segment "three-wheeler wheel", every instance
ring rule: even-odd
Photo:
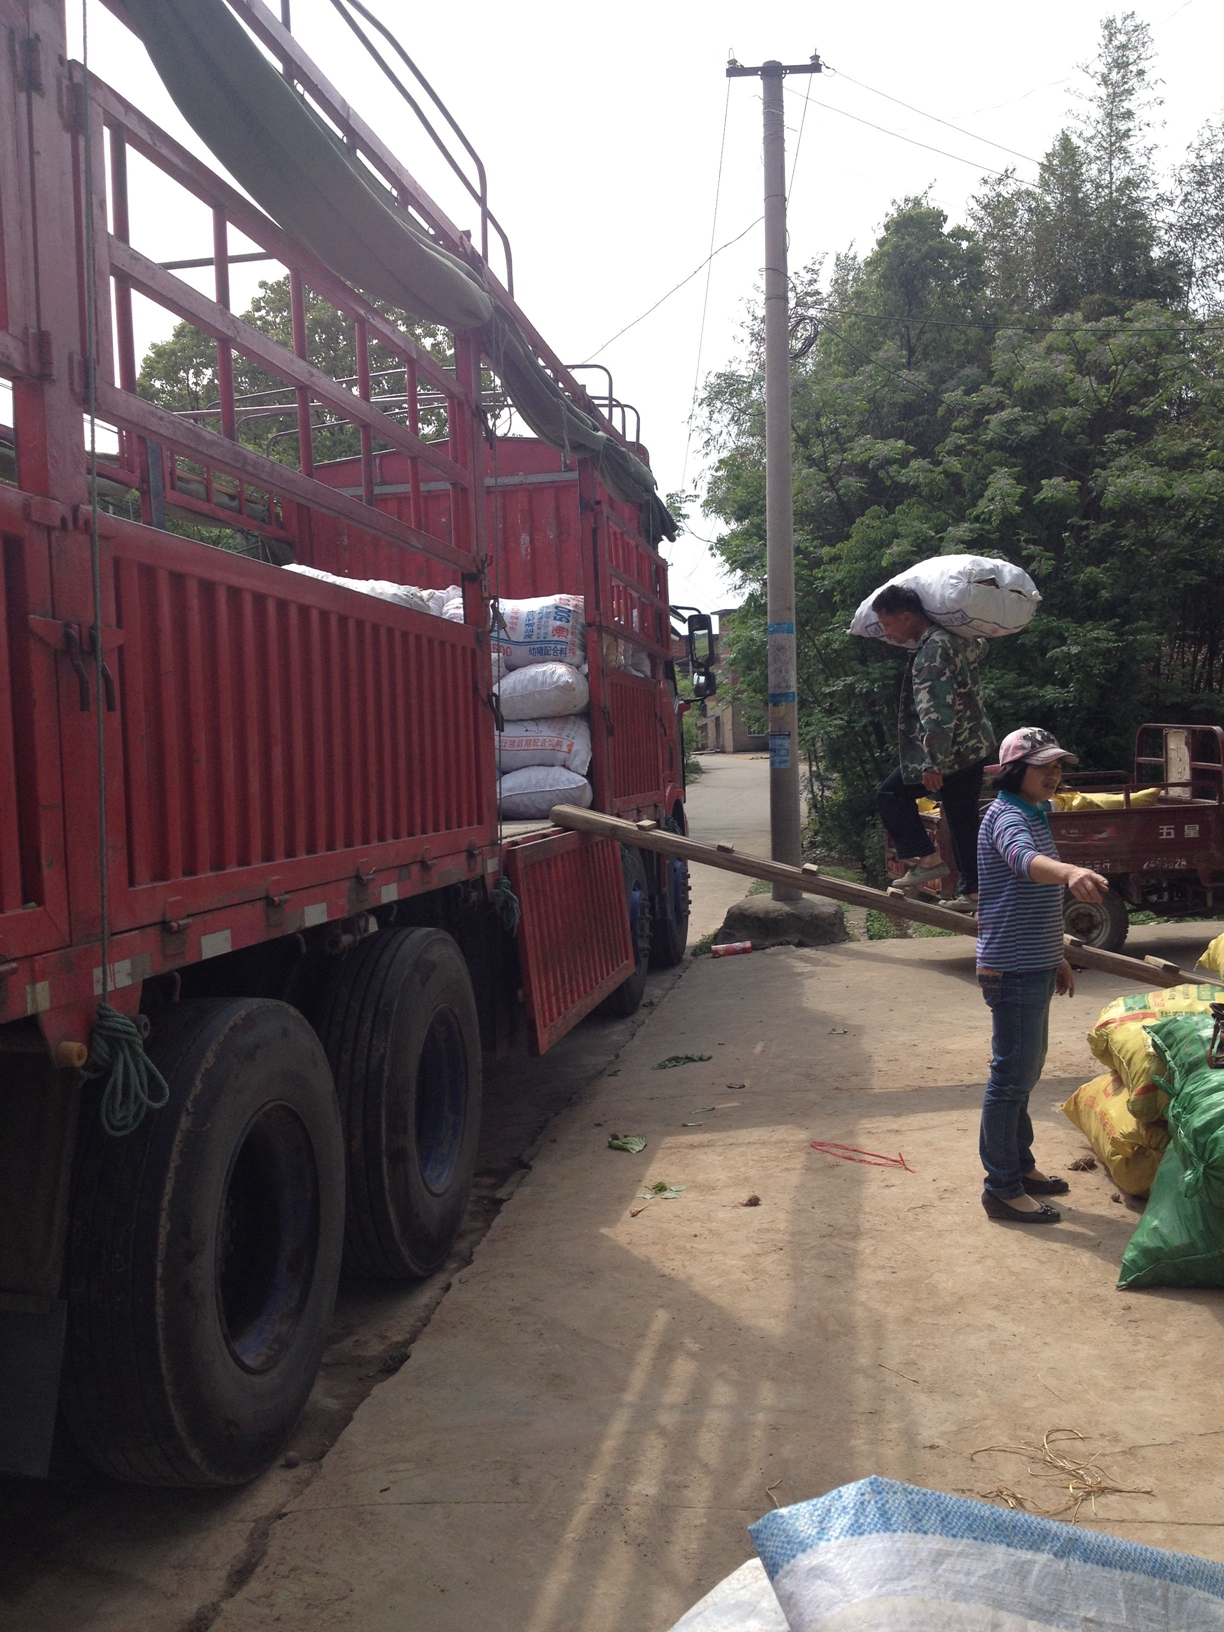
[[[642,1002],[651,961],[652,932],[651,897],[646,869],[641,852],[634,847],[620,846],[631,938],[636,959],[633,973],[600,1004],[597,1013],[605,1017],[624,1018],[636,1012]]]
[[[481,1112],[481,1051],[477,1008],[467,964],[455,940],[439,929],[419,928],[382,931],[361,941],[348,956],[322,1006],[317,1026],[335,1076],[344,1124],[348,1190],[344,1259],[348,1272],[371,1278],[399,1280],[428,1276],[443,1264],[462,1222],[476,1161]]]
[[[78,1147],[67,1259],[68,1334],[63,1389],[64,1414],[79,1445],[100,1469],[120,1479],[153,1485],[222,1486],[245,1483],[272,1464],[307,1400],[327,1341],[341,1261],[344,1212],[344,1166],[340,1119],[331,1070],[318,1038],[300,1013],[286,1004],[265,999],[231,998],[182,1002],[157,1016],[147,1049],[169,1084],[169,1101],[126,1137],[108,1136],[87,1096]]]
[[[1126,902],[1116,889],[1111,888],[1098,903],[1077,901],[1069,892],[1065,893],[1063,920],[1066,933],[1082,941],[1085,945],[1108,951],[1119,951],[1126,941],[1129,929],[1129,917]]]

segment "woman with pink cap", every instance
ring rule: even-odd
[[[990,1218],[1033,1224],[1058,1223],[1060,1212],[1039,1198],[1069,1191],[1066,1180],[1039,1172],[1032,1157],[1033,1130],[1028,1110],[1029,1096],[1043,1069],[1047,1050],[1049,1005],[1054,994],[1074,996],[1075,977],[1063,954],[1063,890],[1080,901],[1099,901],[1109,882],[1098,873],[1059,861],[1046,812],[1062,778],[1062,761],[1078,762],[1048,731],[1025,726],[1009,734],[1001,745],[999,763],[986,768],[998,792],[983,816],[978,841],[979,882],[977,976],[992,1017],[992,1062],[982,1110],[980,1153],[986,1179],[981,1203]]]

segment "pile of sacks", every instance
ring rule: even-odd
[[[1078,1089],[1062,1110],[1084,1133],[1120,1190],[1149,1199],[1122,1260],[1119,1286],[1224,1286],[1224,1050],[1219,1065],[1212,1063],[1217,1027],[1212,1008],[1224,1005],[1224,988],[1203,983],[1120,997],[1104,1009],[1087,1040],[1107,1072]],[[1200,961],[1205,968],[1224,977],[1224,934],[1212,942]]]
[[[1078,1089],[1063,1107],[1064,1114],[1082,1131],[1120,1190],[1137,1197],[1148,1196],[1170,1136],[1166,1113],[1170,1098],[1162,1083],[1160,1065],[1152,1050],[1148,1026],[1171,1015],[1196,1017],[1208,1013],[1211,1001],[1224,995],[1215,985],[1184,985],[1120,997],[1105,1007],[1087,1037],[1092,1052],[1107,1071]]]
[[[462,586],[455,584],[436,590],[417,588],[387,580],[347,578],[301,564],[291,563],[284,569],[330,583],[419,611],[460,623],[464,621],[463,595]]]
[[[495,687],[503,724],[497,735],[500,813],[505,820],[546,818],[555,803],[589,806],[594,795],[586,774],[591,760],[585,624],[583,597],[559,594],[532,599],[499,602],[494,606],[492,639]]]

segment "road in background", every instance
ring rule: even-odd
[[[685,794],[689,835],[696,841],[709,844],[730,843],[747,856],[770,857],[769,767],[767,754],[708,754],[699,756],[704,773],[690,782]],[[695,866],[690,869],[692,896],[689,935],[690,945],[720,926],[728,909],[743,898],[751,882],[741,875],[721,872],[708,867]]]

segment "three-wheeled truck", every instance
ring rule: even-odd
[[[1149,723],[1137,730],[1133,770],[1069,771],[1063,780],[1064,793],[1085,796],[1049,816],[1060,858],[1094,870],[1110,880],[1110,892],[1097,904],[1067,898],[1063,917],[1067,934],[1106,951],[1118,951],[1127,939],[1130,905],[1170,917],[1216,917],[1224,903],[1224,727]],[[938,812],[923,817],[950,869],[947,879],[927,890],[937,900],[956,894],[956,868],[945,826]]]
[[[432,202],[261,0],[112,0],[111,9],[141,33],[177,101],[243,186],[235,187],[68,56],[58,0],[0,0],[0,377],[13,408],[0,440],[0,848],[0,1468],[42,1475],[62,1427],[102,1471],[148,1484],[219,1485],[247,1481],[274,1459],[313,1385],[340,1271],[390,1279],[425,1276],[444,1262],[468,1197],[479,1131],[482,1052],[509,1046],[518,1030],[541,1052],[595,1008],[632,1013],[650,965],[684,955],[688,895],[684,863],[537,823],[499,823],[490,626],[496,597],[561,593],[584,597],[595,809],[684,830],[683,785],[663,537],[671,524],[612,391],[597,404],[547,346],[487,262],[491,216],[480,191],[480,249]],[[214,349],[216,398],[183,413],[140,395],[133,313],[138,299],[190,324]],[[230,311],[230,265],[258,258],[290,287],[293,344],[280,344]],[[235,355],[263,369],[295,433],[260,451],[234,392]],[[292,561],[344,578],[463,590],[461,623],[284,569]],[[323,301],[350,326],[357,376],[334,378],[311,355],[308,300]],[[156,181],[163,220],[183,223],[181,241],[132,242],[138,189]],[[360,453],[328,465],[315,456],[322,426],[352,426]],[[428,347],[386,313],[398,304],[437,324]],[[508,397],[537,436],[495,436]],[[278,156],[301,167],[294,192],[279,192]]]

